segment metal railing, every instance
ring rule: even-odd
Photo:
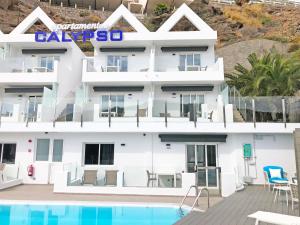
[[[191,208],[192,211],[196,206],[200,205],[199,204],[198,201],[202,193],[202,191],[206,191],[207,193],[207,208],[211,207],[210,206],[210,199],[209,190],[206,188],[200,188],[200,189],[199,191],[199,187],[195,185],[194,185],[190,186],[190,187],[188,191],[182,200],[179,207],[181,209],[185,201],[190,193],[190,192],[194,187],[195,189],[196,197]]]
[[[296,6],[294,7],[300,6],[300,1],[298,0],[252,0],[248,3],[251,4],[260,4],[277,5],[285,6],[287,5],[291,5]],[[229,5],[236,4],[236,1],[234,0],[212,0],[213,3],[226,4],[231,4]]]

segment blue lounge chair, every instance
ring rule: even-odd
[[[264,186],[265,187],[267,183],[269,187],[269,190],[271,190],[271,185],[275,186],[277,184],[286,184],[288,183],[287,174],[288,173],[284,172],[283,168],[279,166],[266,166],[264,167],[263,168],[265,181]],[[280,171],[280,177],[271,177],[270,170],[271,169],[279,169]]]

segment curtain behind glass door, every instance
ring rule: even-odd
[[[215,167],[217,166],[216,155],[216,145],[207,145],[207,166],[210,167]],[[215,169],[208,169],[208,176],[207,174],[208,180],[208,186],[211,187],[216,187],[217,185],[217,170]]]
[[[194,173],[195,171],[195,162],[196,164],[195,157],[195,145],[187,145],[187,172],[190,173]]]
[[[198,145],[196,146],[197,150],[197,167],[199,168],[198,171],[198,186],[206,186],[206,169],[200,168],[198,167],[206,167],[206,160],[205,149],[205,145]]]

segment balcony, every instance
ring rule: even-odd
[[[13,58],[11,57],[0,61],[0,84],[27,84],[31,85],[38,84],[51,84],[57,82],[58,61],[54,60],[50,61],[46,61],[42,63],[36,58],[17,57]]]
[[[150,77],[148,73],[149,69],[149,65],[146,65],[142,68],[135,68],[129,64],[124,68],[118,64],[112,65],[105,65],[97,62],[95,58],[87,58],[83,60],[83,72],[82,81],[88,83],[99,82],[103,83],[108,82],[113,82],[111,83],[118,82],[135,83],[149,81]]]
[[[153,77],[153,81],[159,82],[178,83],[186,82],[187,83],[195,82],[212,83],[219,83],[224,81],[223,63],[223,59],[219,58],[214,64],[208,66],[192,65],[178,66],[170,65],[161,67],[157,67],[154,73]]]

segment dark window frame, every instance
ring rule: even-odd
[[[115,159],[115,144],[113,143],[86,143],[84,144],[83,155],[84,153],[83,164],[85,166],[110,166],[114,165]],[[88,145],[97,145],[97,151],[98,152],[94,152],[95,157],[93,158],[97,158],[96,162],[91,162],[93,163],[86,161],[89,160],[85,157],[87,156],[86,147]],[[110,146],[107,150],[106,148],[109,158],[107,159],[108,158],[104,159],[105,155],[104,150],[105,152],[104,146]],[[95,151],[95,149],[93,150]],[[90,159],[89,161],[91,161]]]
[[[0,145],[0,161],[1,163],[10,164],[15,164],[16,160],[16,153],[17,147],[17,143],[1,142]],[[8,145],[13,145],[14,147],[13,152],[14,150],[13,154],[10,154],[10,156],[13,156],[13,160],[8,159],[7,161],[3,161],[3,160],[5,156],[5,147]]]

